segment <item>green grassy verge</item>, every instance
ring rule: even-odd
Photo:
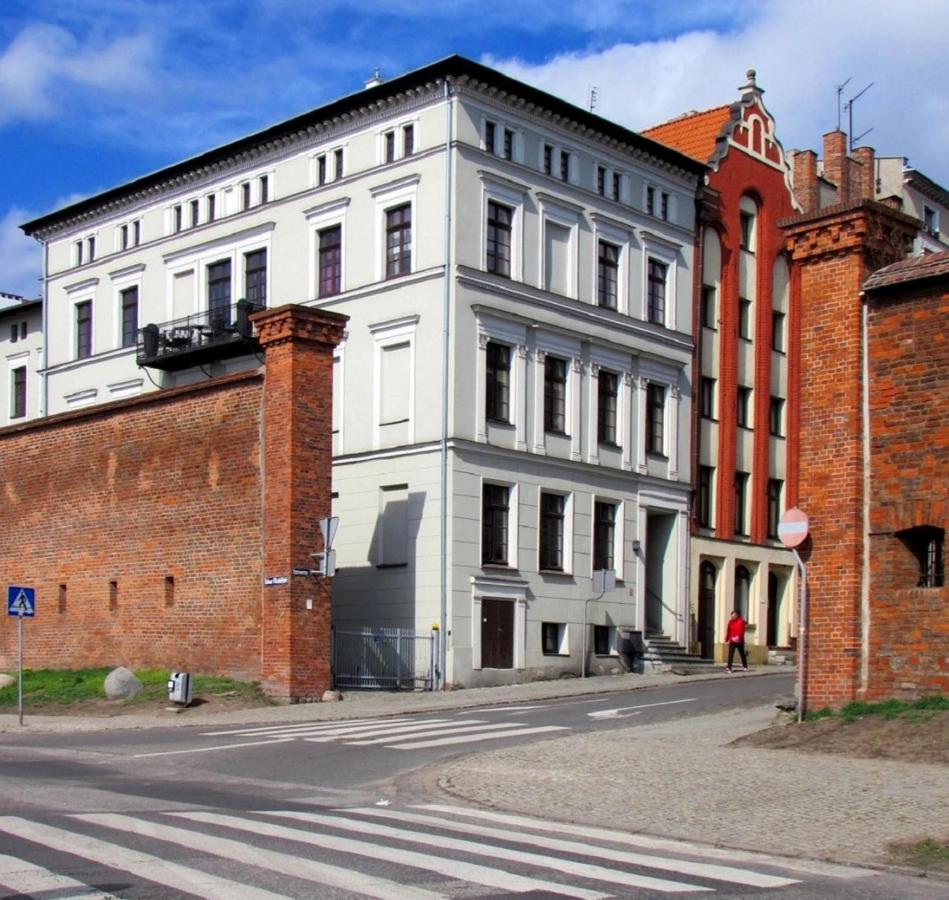
[[[47,706],[64,706],[105,699],[104,680],[112,668],[93,668],[78,670],[23,670],[23,703],[33,708]],[[262,705],[270,702],[255,683],[247,683],[214,676],[194,675],[192,679],[192,696],[205,698],[215,695],[235,695],[246,700],[259,701]],[[142,670],[134,673],[143,684],[143,688],[135,697],[123,702],[129,705],[167,699],[167,684],[169,672],[165,670]],[[18,685],[15,683],[0,690],[0,708],[16,708]]]
[[[893,861],[903,865],[941,872],[949,872],[949,842],[928,838],[916,842],[891,845],[890,852]]]
[[[949,698],[941,694],[935,694],[912,701],[906,701],[894,699],[871,703],[863,702],[852,702],[837,710],[826,708],[806,713],[805,720],[816,720],[824,718],[835,718],[848,722],[871,716],[880,716],[886,719],[900,719],[923,721],[929,719],[938,711],[949,710]]]

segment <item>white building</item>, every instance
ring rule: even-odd
[[[0,426],[17,424],[38,416],[40,409],[40,383],[39,372],[42,362],[42,300],[29,300],[18,295],[0,292],[0,358],[4,367],[3,379],[5,388],[0,399]]]
[[[23,226],[46,245],[49,320],[43,410],[53,413],[260,365],[238,298],[273,306],[291,302],[330,308],[350,317],[334,380],[334,511],[340,518],[333,615],[336,626],[442,627],[446,682],[461,685],[490,684],[580,671],[585,620],[591,671],[616,669],[620,628],[651,629],[687,643],[690,378],[695,189],[704,167],[694,160],[469,60],[451,57],[63,209]],[[616,587],[594,601],[593,568],[616,569]]]
[[[877,199],[899,198],[901,211],[920,219],[924,223],[914,242],[913,255],[944,251],[949,245],[949,233],[946,228],[949,223],[949,191],[909,165],[907,159],[900,157],[875,157],[875,194]]]

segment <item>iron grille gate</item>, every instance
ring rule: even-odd
[[[333,680],[335,688],[434,690],[437,680],[438,630],[434,629],[428,633],[396,628],[368,628],[347,630],[333,629]]]

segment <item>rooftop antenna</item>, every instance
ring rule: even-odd
[[[852,79],[852,77],[848,77],[844,82],[836,87],[837,101],[837,131],[841,131],[841,99],[843,90]]]
[[[598,87],[592,84],[588,89],[588,108],[591,113],[595,111],[598,101]]]
[[[870,89],[875,84],[871,81],[867,86],[854,96],[849,99],[846,105],[849,115],[849,150],[852,155],[855,140],[853,134],[853,103]],[[859,136],[860,139],[874,129],[870,128]]]

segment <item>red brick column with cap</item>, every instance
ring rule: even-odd
[[[331,513],[333,348],[341,341],[347,316],[293,304],[259,312],[252,316],[265,357],[263,412],[263,572],[261,630],[261,684],[271,696],[290,701],[317,699],[331,686],[331,624],[332,580],[313,576],[293,576],[293,569],[315,565],[310,554],[323,549],[319,521]]]

